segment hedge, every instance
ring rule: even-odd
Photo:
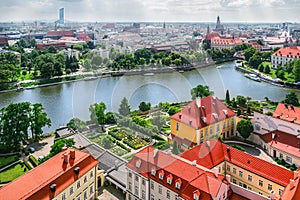
[[[29,158],[30,163],[35,167],[38,166],[39,163],[37,159],[32,155],[30,155]]]
[[[116,141],[116,144],[128,152],[132,151],[131,150],[131,149],[127,147],[127,146],[122,143],[121,143],[118,141]]]
[[[25,161],[23,162],[26,167],[30,170],[33,168],[27,163],[29,162]]]
[[[155,139],[159,141],[165,141],[164,138],[157,134],[153,134],[152,137],[152,139]]]
[[[237,149],[241,151],[245,151],[246,150],[242,147],[236,144],[235,144],[233,145],[232,146],[232,147]]]

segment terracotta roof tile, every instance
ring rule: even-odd
[[[273,117],[274,117],[287,121],[292,122],[298,124],[300,124],[300,108],[295,106],[285,104],[281,103],[279,103],[276,108],[275,112],[273,113]],[[300,50],[299,51],[300,53]]]
[[[300,58],[300,47],[294,46],[292,47],[282,48],[276,51],[273,55],[278,56],[290,57],[295,58]]]

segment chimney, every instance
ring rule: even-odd
[[[227,174],[226,175],[226,179],[229,184],[230,182],[230,180],[231,176]]]
[[[201,99],[199,98],[196,99],[196,104],[199,109],[201,106]]]
[[[294,171],[294,179],[295,181],[298,177],[299,176],[299,172],[298,171]]]
[[[75,167],[74,170],[75,174],[78,175],[80,170],[80,167]]]
[[[275,133],[272,133],[272,140],[276,139],[275,138]]]
[[[68,161],[68,154],[66,153],[63,154],[64,163],[66,163],[67,165]]]
[[[295,180],[294,179],[290,179],[290,189],[293,189],[295,186]]]
[[[70,157],[71,159],[75,159],[75,150],[73,149],[71,150],[70,151]]]
[[[270,198],[271,200],[275,200],[276,199],[275,195],[275,191],[273,190],[271,190],[270,193]]]
[[[158,149],[155,149],[153,152],[153,157],[155,158],[156,157],[158,153]]]
[[[195,166],[197,165],[197,160],[193,160],[192,165]]]
[[[219,170],[216,166],[213,170],[214,172],[215,177],[218,178]]]
[[[62,152],[66,151],[67,149],[67,147],[65,146],[63,147],[62,148]]]

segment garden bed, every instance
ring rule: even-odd
[[[4,171],[0,173],[0,183],[6,183],[11,181],[26,173],[26,172],[30,170],[28,168],[23,162],[22,164],[21,162],[17,164]]]

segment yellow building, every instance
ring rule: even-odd
[[[246,189],[268,197],[272,194],[277,198],[281,196],[286,187],[290,184],[290,180],[299,176],[291,171],[258,158],[221,143],[218,139],[214,138],[198,146],[183,153],[181,157],[194,162],[202,166],[216,171],[226,176],[230,176],[231,183],[238,185]]]
[[[22,176],[13,181],[0,189],[0,195],[3,199],[10,200],[24,199],[33,200],[40,199],[38,200],[47,199],[61,200],[74,199],[86,199],[91,200],[97,198],[97,185],[98,173],[97,169],[98,161],[93,158],[90,154],[74,149],[65,149],[63,151]]]
[[[169,136],[169,140],[176,141],[179,146],[183,149],[188,149],[205,141],[209,139],[212,135],[217,134],[221,135],[222,138],[225,139],[232,137],[235,133],[235,114],[232,110],[227,107],[217,98],[210,96],[199,99],[193,101],[183,108],[182,110],[171,117],[171,135]]]

